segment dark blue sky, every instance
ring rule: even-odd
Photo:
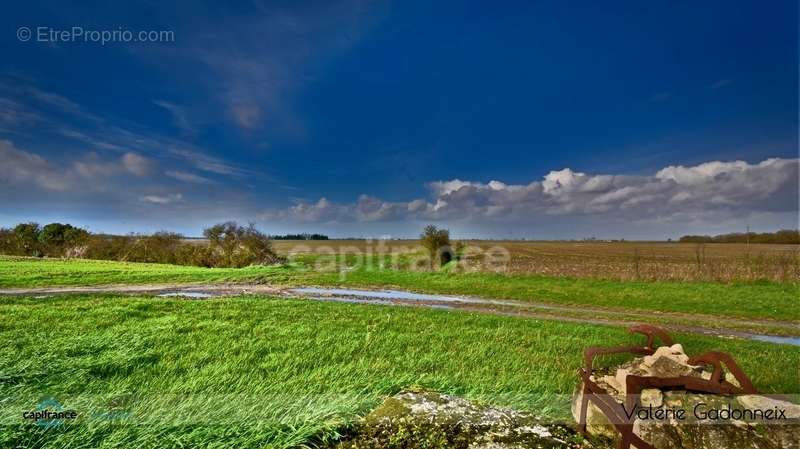
[[[660,238],[690,231],[729,231],[745,227],[797,226],[798,2],[553,2],[256,2],[227,6],[194,2],[67,5],[63,2],[19,2],[4,9],[0,46],[0,140],[4,140],[0,172],[0,225],[25,220],[65,220],[106,231],[149,231],[165,227],[195,235],[205,225],[220,219],[256,220],[266,231],[277,232],[299,229],[343,235],[415,235],[421,222],[438,221],[465,235],[554,238],[589,236]],[[560,196],[543,186],[545,175],[568,168],[584,183],[594,176],[617,176],[602,187],[582,188]],[[94,42],[87,33],[102,31],[169,31],[172,37],[159,42]],[[656,174],[670,165],[690,167],[716,161],[734,165],[700,167],[704,181],[667,179]],[[39,33],[81,27],[85,35],[59,42]],[[458,188],[438,188],[434,182],[469,181]],[[788,165],[759,167],[768,158],[789,160]],[[21,26],[32,32],[30,41],[17,37]],[[764,188],[765,180],[782,176],[780,185]],[[654,189],[646,199],[629,195]]]

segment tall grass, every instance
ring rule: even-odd
[[[621,328],[427,310],[244,297],[200,301],[101,295],[43,299],[4,297],[0,303],[0,401],[0,447],[82,448],[93,447],[185,448],[190,447],[235,448],[291,447],[329,441],[359,414],[364,413],[384,397],[412,384],[527,410],[556,419],[568,419],[567,401],[575,383],[583,347],[590,345],[613,345],[633,341]],[[800,348],[762,343],[730,341],[706,337],[678,336],[690,353],[711,350],[730,350],[763,392],[800,393],[796,371]],[[21,413],[34,409],[46,397],[80,413],[78,419],[49,429],[22,420]]]

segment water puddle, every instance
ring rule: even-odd
[[[419,293],[399,290],[372,290],[308,287],[283,290],[263,285],[194,286],[167,285],[163,286],[53,288],[49,289],[0,289],[0,294],[29,294],[38,293],[35,298],[44,299],[60,293],[101,293],[106,292],[136,294],[153,294],[159,297],[170,297],[192,299],[205,299],[226,296],[237,296],[247,294],[289,294],[320,301],[395,306],[414,306],[438,309],[470,311],[474,312],[603,325],[628,326],[638,321],[648,322],[652,314],[635,310],[622,312],[567,305],[561,305],[531,302]],[[780,321],[761,322],[729,319],[742,327],[750,325],[748,332],[719,326],[706,327],[699,321],[693,320],[700,325],[678,324],[664,325],[674,331],[708,335],[726,338],[733,338],[796,346],[800,346],[800,337],[756,334],[751,329],[757,329],[760,325],[769,324],[786,329],[788,334],[796,334],[800,329],[796,322]],[[624,314],[624,320],[613,313]],[[585,312],[576,316],[574,312]]]
[[[211,298],[219,295],[216,295],[211,293],[205,292],[179,291],[173,292],[167,292],[156,295],[159,297],[181,297],[198,299],[207,298]]]
[[[319,301],[336,302],[341,303],[364,304],[390,305],[404,305],[401,303],[395,303],[391,301],[385,300],[381,300],[347,297],[341,297],[322,296],[318,297],[307,297],[307,299]]]
[[[382,300],[388,300],[392,303],[404,301],[420,302],[447,303],[480,304],[510,306],[525,306],[516,302],[488,299],[454,296],[416,293],[396,290],[379,290],[379,291],[367,290],[306,287],[308,288],[298,288],[289,290],[293,293],[315,295],[328,295],[338,297],[372,298]]]
[[[796,346],[800,346],[800,337],[786,337],[782,336],[762,335],[748,334],[747,338],[752,340],[761,341],[780,344],[786,344]]]
[[[364,304],[373,304],[397,306],[419,306],[440,309],[462,309],[485,313],[508,314],[497,309],[484,306],[499,306],[516,308],[514,314],[549,319],[529,309],[570,310],[569,306],[526,303],[515,301],[418,293],[396,290],[368,290],[333,288],[306,287],[287,290],[290,293],[302,295],[310,299],[322,301]],[[677,326],[675,330],[715,336],[725,336],[772,343],[800,346],[800,337],[793,337],[762,335],[743,332],[699,327],[683,326]],[[568,318],[563,317],[559,319],[599,324],[615,324],[630,325],[630,322],[607,320],[596,318]]]

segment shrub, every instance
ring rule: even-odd
[[[127,261],[132,251],[133,243],[133,238],[129,236],[92,235],[88,242],[84,257],[91,259],[112,260]]]
[[[38,234],[38,241],[42,252],[46,255],[52,257],[62,257],[74,255],[82,246],[86,245],[89,237],[89,233],[83,229],[75,227],[69,224],[51,223],[42,228]]]
[[[38,239],[40,228],[39,224],[32,222],[27,223],[20,223],[13,228],[12,245],[14,255],[25,255],[37,257],[41,257],[43,254],[40,249],[40,245]]]
[[[203,256],[204,265],[220,267],[241,267],[256,264],[271,264],[281,261],[272,249],[271,239],[265,234],[257,230],[252,223],[246,227],[240,225],[233,221],[218,224],[204,230],[204,235],[208,240],[208,250]]]
[[[180,251],[182,246],[185,245],[184,238],[181,234],[164,231],[160,231],[148,236],[142,236],[134,238],[134,242],[129,256],[129,260],[139,262],[177,264]]]
[[[0,227],[0,253],[12,255],[29,256],[73,257],[79,256],[91,259],[204,266],[209,267],[240,267],[256,264],[270,264],[283,261],[273,250],[270,237],[256,229],[252,223],[247,228],[232,221],[211,226],[204,231],[208,243],[194,243],[186,240],[181,234],[161,230],[151,235],[132,235],[123,236],[92,234],[85,230],[68,224],[52,223],[42,227],[35,223],[21,223],[12,229]]]
[[[14,254],[15,245],[14,244],[14,234],[12,229],[6,228],[0,228],[0,253],[9,255]]]
[[[439,260],[440,266],[445,265],[453,259],[453,254],[450,245],[449,231],[446,229],[440,229],[433,225],[427,225],[424,229],[420,237],[422,246],[428,251],[430,267],[433,268],[435,260]]]

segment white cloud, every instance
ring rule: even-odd
[[[316,222],[337,221],[342,219],[346,219],[346,207],[337,205],[322,197],[315,203],[311,204],[302,202],[291,207],[280,216],[282,217],[307,222]]]
[[[73,170],[77,173],[86,178],[91,178],[124,174],[131,174],[140,177],[146,176],[151,172],[154,162],[136,153],[129,152],[116,159],[101,159],[98,155],[91,153],[82,160],[78,160],[73,163]]]
[[[156,204],[169,204],[182,201],[184,196],[180,193],[171,193],[173,194],[161,195],[147,195],[140,198],[141,201],[144,202]]]
[[[14,144],[7,140],[0,140],[0,184],[10,183],[19,187],[33,185],[46,190],[61,191],[68,189],[71,183],[70,176],[43,158],[35,154],[16,148]]]
[[[230,106],[230,113],[234,121],[241,127],[247,129],[253,129],[259,126],[261,121],[262,113],[260,106],[254,103],[238,103]]]
[[[145,176],[150,173],[153,163],[148,159],[136,153],[128,152],[123,155],[121,161],[123,168],[127,171],[137,176]]]
[[[234,165],[228,163],[221,159],[192,150],[185,148],[171,148],[167,151],[171,155],[193,165],[197,169],[208,172],[222,175],[233,176],[245,176],[253,173]]]
[[[113,159],[102,159],[93,153],[86,154],[81,158],[68,163],[50,161],[34,153],[17,148],[12,141],[0,140],[0,178],[6,183],[17,186],[30,185],[46,190],[55,191],[64,191],[76,186],[80,185],[82,190],[95,190],[102,189],[105,184],[102,180],[107,179],[113,175],[128,174],[140,177],[149,174],[154,162],[138,154],[130,152]]]
[[[42,104],[58,109],[63,113],[72,117],[96,123],[101,123],[105,121],[100,117],[83,109],[80,105],[61,95],[43,90],[31,85],[20,87],[26,95],[27,98],[31,98]]]
[[[264,217],[303,222],[365,222],[415,219],[420,220],[490,220],[524,221],[544,216],[576,216],[603,215],[629,221],[652,220],[655,216],[664,221],[677,217],[697,219],[722,214],[727,217],[758,212],[792,212],[798,209],[798,159],[773,158],[754,164],[741,161],[713,161],[689,167],[679,166],[666,167],[649,176],[611,175],[607,174],[593,175],[574,171],[568,168],[549,172],[542,180],[523,185],[507,184],[497,180],[484,183],[458,179],[428,183],[430,199],[414,199],[407,202],[389,202],[363,194],[353,203],[335,203],[323,198],[315,203],[302,202],[283,210],[269,210]]]
[[[153,166],[151,158],[173,158],[200,170],[228,176],[250,176],[258,173],[240,167],[221,158],[209,155],[207,149],[199,148],[184,140],[171,138],[151,133],[126,129],[89,112],[76,102],[58,94],[42,90],[25,80],[0,78],[0,131],[14,133],[35,125],[47,125],[40,131],[54,133],[88,145],[94,150],[114,152],[120,154],[128,153],[125,170],[140,177],[149,174]],[[189,125],[186,112],[183,108],[165,101],[155,101],[158,105],[170,111],[179,126]],[[75,123],[64,121],[64,116],[76,117],[82,124],[77,129]],[[101,167],[85,167],[97,173]]]
[[[715,161],[701,164],[693,167],[675,166],[670,166],[663,169],[656,173],[656,178],[661,179],[671,179],[681,184],[700,184],[705,182],[709,179],[722,174],[734,172],[741,172],[748,169],[750,165],[743,161],[725,162]]]
[[[584,173],[574,172],[570,168],[566,168],[559,171],[552,171],[546,175],[541,184],[545,193],[553,194],[557,194],[561,192],[568,192],[572,190],[577,186],[584,183],[587,178]]]
[[[195,131],[188,118],[188,114],[184,108],[173,103],[162,100],[155,100],[154,103],[167,111],[172,115],[175,125],[179,128],[189,133],[194,133]]]
[[[478,185],[470,182],[466,182],[459,179],[455,179],[448,181],[438,181],[432,182],[428,184],[429,188],[434,191],[438,195],[443,195],[451,193],[460,189],[463,187]]]
[[[10,98],[0,97],[0,130],[7,132],[12,132],[21,128],[24,128],[43,121],[41,115],[33,111],[29,108]]]
[[[86,134],[70,128],[62,128],[56,131],[62,135],[88,144],[98,149],[116,151],[125,151],[125,148],[119,145],[97,139]]]

